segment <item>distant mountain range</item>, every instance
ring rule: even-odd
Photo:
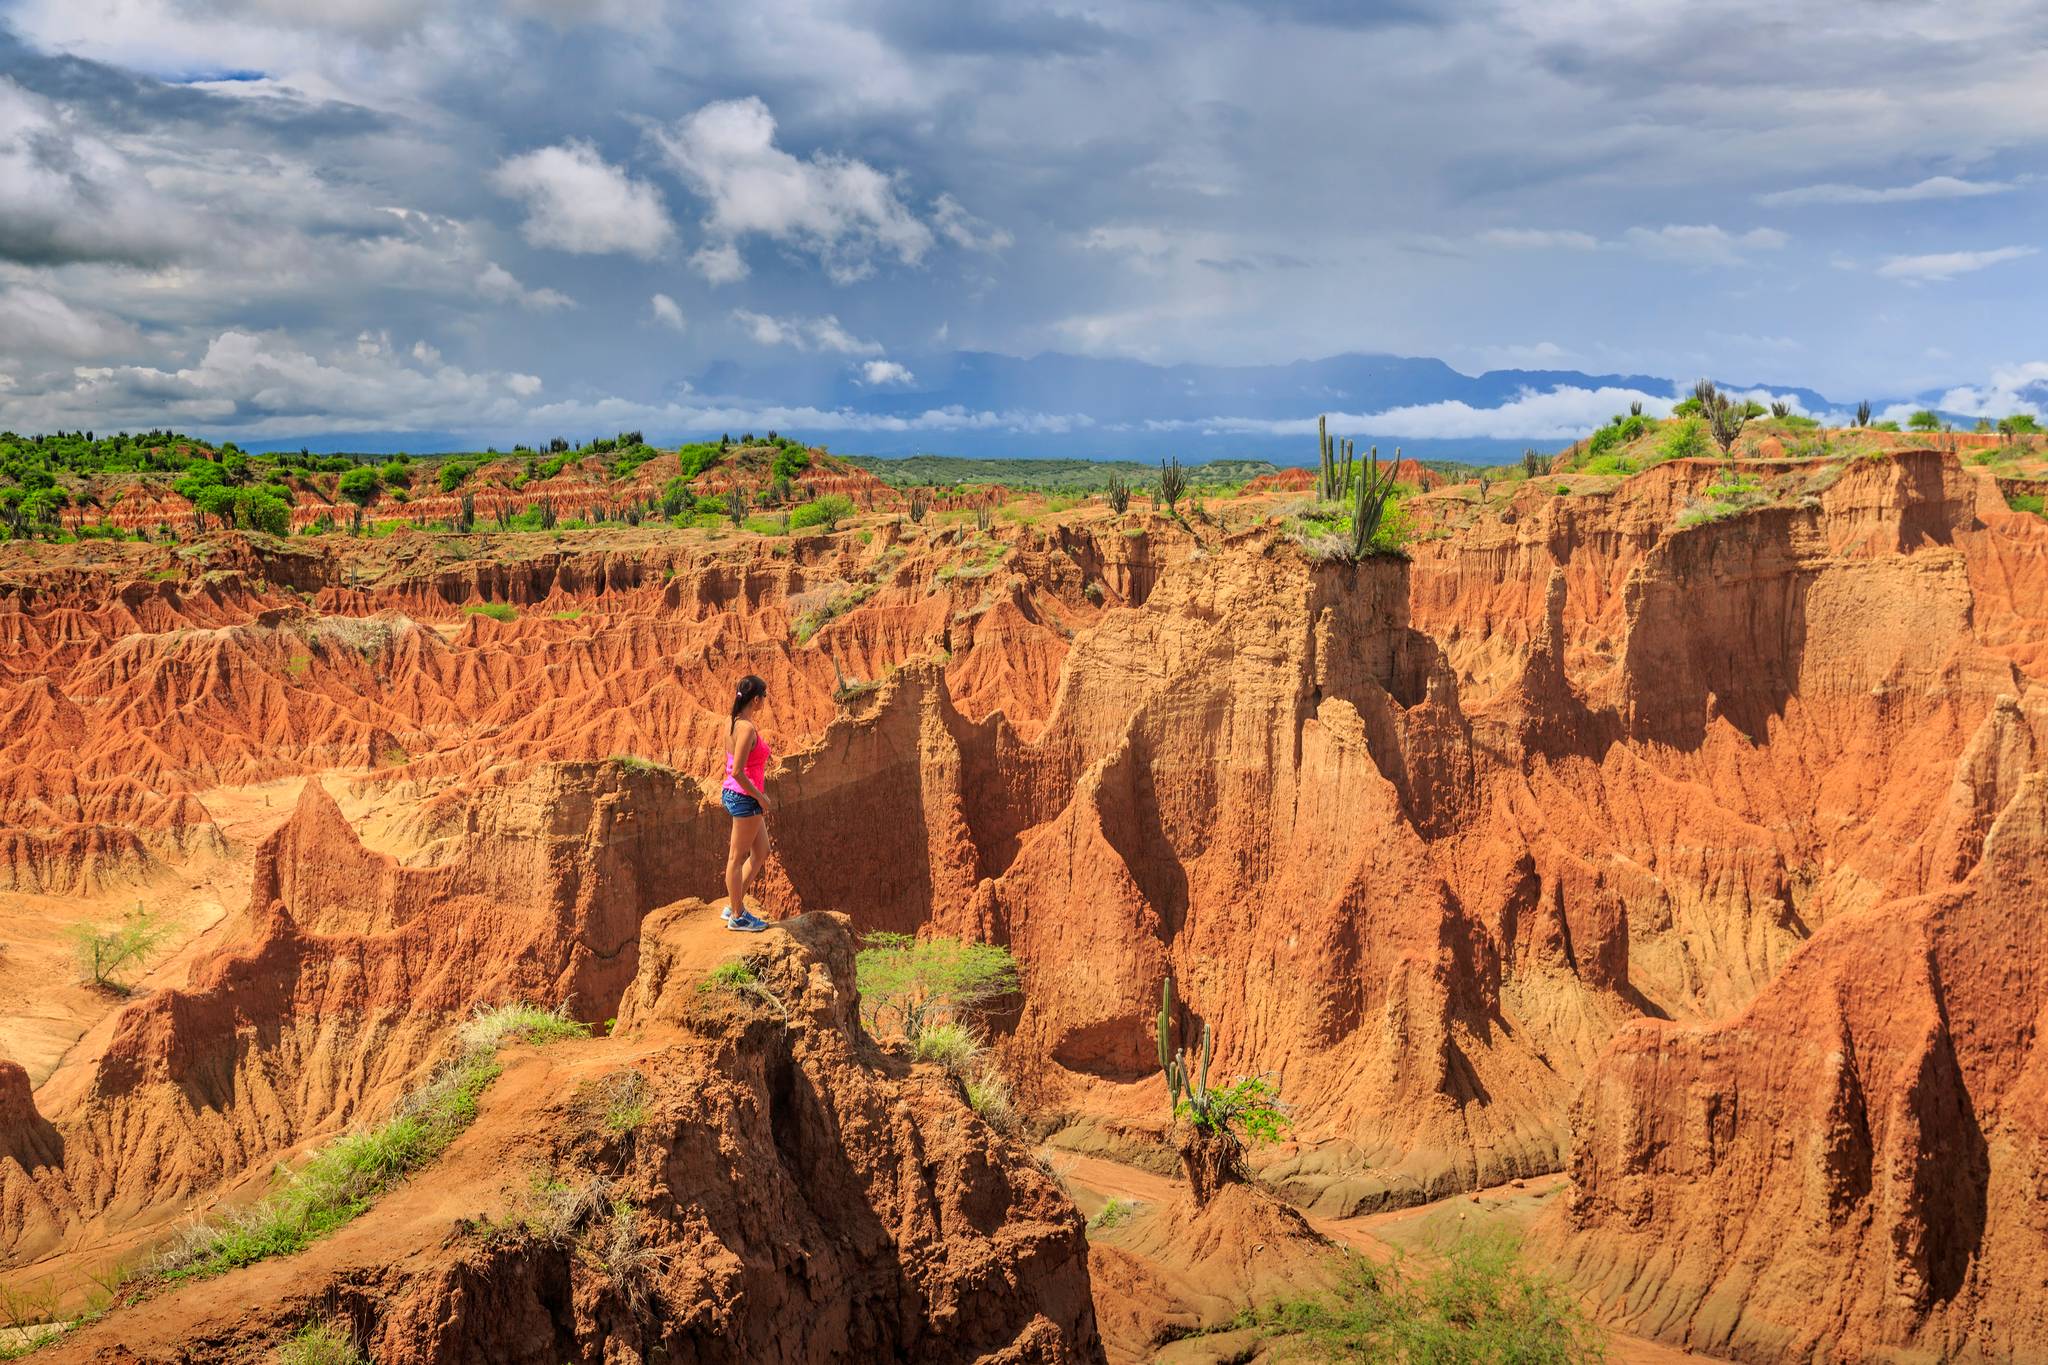
[[[1434,358],[1355,353],[1274,365],[1156,365],[1137,360],[1048,353],[1026,358],[986,352],[956,351],[907,358],[914,382],[884,389],[862,384],[854,368],[822,361],[805,373],[755,371],[731,361],[711,367],[692,382],[697,393],[907,419],[945,408],[1011,419],[982,425],[889,431],[862,426],[806,433],[854,454],[936,453],[999,456],[1257,458],[1296,464],[1314,461],[1314,438],[1288,424],[1312,423],[1318,413],[1344,414],[1342,434],[1425,458],[1499,462],[1529,445],[1558,445],[1601,423],[1634,392],[1669,401],[1684,387],[1672,378],[1638,374],[1592,374],[1574,370],[1497,370],[1469,376]],[[1763,387],[1815,414],[1842,408],[1810,388],[1732,383],[1741,390]],[[1474,412],[1415,410],[1460,403]],[[1603,407],[1602,389],[1625,395]]]

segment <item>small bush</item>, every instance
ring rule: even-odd
[[[929,1027],[982,1012],[998,1000],[1015,993],[1019,984],[1015,959],[1007,947],[940,937],[926,939],[895,933],[867,934],[855,963],[862,1010],[872,1028],[886,1011],[896,1013],[905,1035],[914,1044]]]
[[[139,966],[168,937],[169,929],[139,904],[117,927],[101,929],[88,925],[76,925],[69,931],[81,975],[95,986],[117,990],[123,989],[118,978],[130,968]]]
[[[2040,493],[2015,493],[2007,496],[2007,505],[2011,510],[2028,513],[2038,516],[2048,515],[2044,510],[2044,495]]]
[[[278,1365],[367,1365],[366,1359],[357,1349],[350,1335],[339,1326],[324,1322],[313,1322],[307,1324],[279,1346],[276,1357]]]
[[[1348,1258],[1335,1287],[1323,1296],[1278,1302],[1247,1317],[1258,1326],[1305,1339],[1323,1359],[1341,1361],[1514,1362],[1518,1365],[1588,1365],[1605,1360],[1603,1337],[1563,1287],[1520,1266],[1515,1242],[1506,1236],[1464,1238],[1446,1249],[1442,1264],[1420,1276],[1403,1276],[1403,1266],[1379,1267],[1362,1258]]]
[[[804,504],[793,511],[787,519],[791,530],[823,525],[827,530],[835,528],[839,519],[851,514],[853,507],[850,497],[840,494],[829,494]]]
[[[487,603],[466,605],[463,610],[465,615],[482,616],[500,622],[510,622],[516,619],[518,614],[516,608],[509,603],[491,602]]]
[[[674,770],[662,764],[630,755],[613,755],[611,761],[625,771],[639,775],[664,774],[672,774]]]
[[[1657,450],[1658,457],[1663,460],[1706,457],[1710,450],[1710,444],[1703,421],[1696,417],[1685,417],[1674,424],[1659,443]]]
[[[1132,1202],[1126,1202],[1116,1197],[1110,1197],[1096,1214],[1087,1221],[1087,1227],[1091,1230],[1110,1230],[1130,1220],[1143,1205]]]

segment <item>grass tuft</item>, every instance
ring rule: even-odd
[[[276,1357],[277,1365],[367,1365],[365,1357],[358,1351],[350,1335],[337,1325],[325,1322],[310,1322],[279,1346]]]
[[[493,1050],[509,1037],[537,1045],[590,1037],[590,1026],[567,1018],[561,1006],[551,1010],[524,1004],[515,1003],[491,1007],[479,1007],[461,1029],[459,1035],[464,1046],[469,1049]]]
[[[967,1078],[978,1070],[984,1051],[983,1045],[972,1029],[959,1022],[946,1022],[925,1027],[914,1041],[912,1051],[916,1062],[937,1062],[956,1076]]]
[[[466,615],[487,617],[500,622],[510,622],[517,619],[517,610],[512,604],[499,602],[466,605],[463,610]]]
[[[1301,1339],[1322,1359],[1334,1361],[1435,1361],[1516,1362],[1520,1365],[1588,1365],[1605,1359],[1603,1338],[1563,1287],[1521,1266],[1515,1241],[1505,1235],[1466,1237],[1446,1248],[1443,1262],[1421,1275],[1403,1276],[1400,1262],[1388,1268],[1350,1257],[1334,1288],[1320,1296],[1283,1301],[1241,1318],[1241,1323]]]

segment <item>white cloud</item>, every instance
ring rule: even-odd
[[[651,259],[662,251],[674,232],[660,194],[653,186],[632,179],[622,170],[605,162],[592,145],[574,140],[507,158],[493,173],[492,182],[501,193],[523,201],[527,210],[521,233],[534,245],[580,254],[621,253]]]
[[[1875,188],[1839,183],[1824,183],[1758,195],[1759,202],[1769,205],[1867,205],[1976,197],[2006,193],[2018,188],[2013,183],[1997,181],[1972,181],[1944,175],[1931,177],[1910,185]]]
[[[737,282],[748,275],[749,270],[736,244],[729,242],[707,243],[691,255],[691,264],[713,286]]]
[[[915,375],[904,366],[894,361],[884,360],[870,360],[861,367],[863,383],[870,386],[907,385],[915,383]]]
[[[199,241],[189,215],[156,192],[145,176],[108,142],[81,129],[66,110],[0,76],[0,257],[35,265],[98,262],[141,265],[161,264],[189,252]]]
[[[656,292],[651,295],[650,308],[654,320],[660,324],[681,333],[686,327],[685,318],[680,307],[673,298],[664,293]]]
[[[701,252],[692,260],[714,283],[733,278],[745,269],[738,257],[738,243],[756,233],[816,258],[835,282],[850,283],[872,275],[877,259],[891,257],[909,266],[920,262],[933,243],[933,232],[904,205],[890,176],[857,159],[818,152],[805,161],[775,145],[776,121],[764,102],[756,96],[710,103],[653,136],[686,185],[710,204],[703,226],[715,251]]]
[[[1639,401],[1650,416],[1666,417],[1677,400],[1672,396],[1615,387],[1588,388],[1560,386],[1545,392],[1524,389],[1515,399],[1487,409],[1456,400],[1397,407],[1373,413],[1331,413],[1326,416],[1331,430],[1415,438],[1569,440],[1583,436]],[[1197,429],[1216,432],[1306,436],[1316,431],[1316,418],[1266,419],[1218,417],[1191,422],[1146,423],[1148,429]]]
[[[574,300],[550,288],[529,289],[507,270],[496,262],[487,262],[477,278],[477,290],[482,297],[495,302],[512,302],[535,311],[550,311],[575,307]]]
[[[1597,249],[1600,244],[1593,235],[1577,230],[1498,228],[1478,233],[1479,240],[1491,244],[1511,248],[1589,250]]]
[[[529,397],[539,389],[535,377],[474,373],[449,364],[424,343],[399,351],[383,333],[363,332],[351,347],[317,355],[284,334],[233,330],[216,335],[195,363],[172,370],[142,365],[78,367],[62,382],[34,391],[0,395],[0,413],[14,427],[151,425],[165,421],[227,425],[252,436],[289,435],[308,432],[459,427],[512,419],[519,410],[501,391]]]
[[[1993,265],[2034,255],[2038,249],[2030,246],[2011,246],[1991,250],[1938,253],[1892,257],[1877,267],[1876,273],[1882,277],[1917,282],[1939,282],[1951,280],[1957,275],[1977,271]]]
[[[1947,391],[1934,405],[1938,410],[1973,417],[1999,418],[2019,413],[2040,417],[2048,407],[2048,361],[2037,361],[1995,369],[1988,383],[1982,386],[1957,386]]]
[[[94,310],[77,307],[45,289],[27,285],[0,287],[0,352],[34,360],[103,358],[140,344],[139,331],[121,319]]]
[[[1716,225],[1666,225],[1658,228],[1632,227],[1623,235],[1625,244],[1644,255],[1681,264],[1701,266],[1732,266],[1742,264],[1750,251],[1781,249],[1791,239],[1784,233],[1772,228],[1757,228],[1741,233],[1733,233]]]
[[[796,317],[782,318],[742,309],[733,311],[731,317],[744,328],[755,343],[765,346],[788,346],[801,351],[817,351],[851,355],[881,355],[884,349],[879,343],[863,340],[848,332],[835,316],[829,314],[808,318]]]
[[[965,250],[990,253],[1000,252],[1014,244],[1012,234],[969,213],[951,193],[941,193],[932,203],[932,225],[940,235]]]

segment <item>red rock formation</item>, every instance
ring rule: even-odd
[[[856,1020],[852,937],[842,917],[806,915],[747,945],[750,964],[773,1006],[699,991],[705,971],[733,942],[701,902],[648,916],[639,971],[610,1037],[519,1058],[484,1096],[478,1120],[437,1163],[339,1232],[296,1256],[167,1292],[64,1339],[49,1359],[151,1361],[252,1358],[314,1316],[340,1322],[379,1360],[404,1365],[549,1365],[562,1360],[887,1360],[1047,1365],[1100,1361],[1080,1217],[1048,1176],[981,1122],[938,1068],[910,1069],[879,1054]],[[596,1220],[627,1203],[640,1250],[628,1266],[520,1222],[518,1171],[541,1171],[563,1185],[605,1180]],[[624,1135],[607,1129],[586,1098],[596,1083],[636,1073],[647,1116]]]

